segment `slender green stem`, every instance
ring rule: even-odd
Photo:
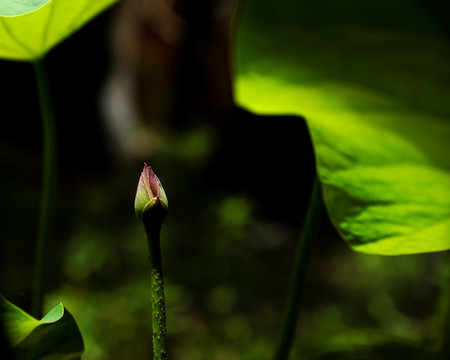
[[[274,357],[275,360],[287,360],[289,355],[295,333],[303,286],[306,278],[312,244],[314,239],[317,235],[323,210],[323,205],[321,191],[321,187],[319,181],[316,176],[313,186],[306,215],[300,237],[298,248],[295,257],[293,271],[289,289],[285,311],[283,328],[277,350]]]
[[[168,358],[167,347],[167,340],[166,319],[165,306],[164,285],[161,260],[160,233],[161,225],[154,225],[152,226],[145,226],[150,254],[151,274],[151,289],[152,311],[153,341],[153,360],[165,360]]]
[[[43,131],[43,162],[42,185],[41,202],[39,216],[38,228],[35,263],[35,269],[33,285],[33,307],[32,312],[35,317],[40,319],[42,316],[43,299],[45,287],[45,277],[49,239],[54,220],[55,210],[55,191],[57,179],[57,150],[56,131],[49,87],[45,66],[44,59],[39,59],[34,62],[34,68],[36,79]]]

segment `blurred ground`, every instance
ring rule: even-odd
[[[163,228],[163,264],[165,273],[170,353],[172,359],[199,360],[270,359],[278,337],[292,260],[313,177],[314,160],[308,133],[303,120],[295,117],[259,117],[238,109],[232,104],[229,59],[229,25],[236,3],[232,0],[187,2],[131,1],[116,6],[49,53],[47,61],[59,136],[60,183],[57,224],[52,245],[48,285],[47,310],[61,300],[76,318],[86,341],[85,359],[147,359],[151,351],[151,318],[146,239],[133,211],[134,196],[143,161],[151,165],[163,183],[170,202],[170,215]],[[318,240],[314,246],[293,358],[320,359],[386,359],[419,358],[421,345],[430,340],[439,327],[438,308],[447,255],[442,253],[399,257],[370,256],[352,252],[338,236],[325,216]],[[1,292],[10,300],[28,310],[30,306],[30,290],[41,173],[41,129],[31,64],[1,61],[0,66],[3,129],[0,133],[0,184]]]

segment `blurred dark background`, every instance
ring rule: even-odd
[[[147,251],[143,229],[134,216],[133,201],[138,180],[144,161],[153,167],[168,195],[171,213],[163,228],[163,262],[167,290],[169,345],[172,359],[269,359],[278,338],[292,261],[314,174],[314,159],[309,135],[303,119],[295,117],[256,116],[234,106],[231,95],[230,24],[238,4],[236,0],[174,1],[120,2],[50,52],[46,61],[57,123],[60,167],[57,219],[48,267],[46,311],[61,300],[77,319],[86,343],[85,359],[147,359],[151,351],[151,321]],[[395,257],[371,256],[352,252],[341,240],[324,214],[318,241],[314,245],[293,358],[391,359],[410,358],[439,330],[438,310],[446,253]],[[27,310],[31,307],[30,295],[41,180],[42,134],[32,64],[0,60],[2,119],[0,138],[0,184],[1,292],[6,298]]]

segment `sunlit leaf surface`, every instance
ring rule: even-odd
[[[33,11],[39,8],[47,3],[52,0],[0,0],[0,16],[17,16],[25,14]]]
[[[319,175],[323,185],[325,202],[331,219],[341,235],[356,250],[373,254],[396,255],[446,250],[450,248],[450,67],[450,48],[448,40],[441,32],[440,12],[419,1],[379,2],[374,3],[321,1],[315,2],[284,0],[279,2],[250,0],[237,19],[235,39],[235,101],[241,106],[261,114],[288,114],[305,116],[313,141]],[[298,170],[294,163],[291,171]]]
[[[29,315],[19,308],[0,296],[0,308],[5,330],[14,353],[21,359],[72,359],[79,358],[80,354],[84,352],[84,345],[82,337],[77,325],[72,315],[65,309],[61,303],[56,306],[45,316],[40,321]]]
[[[46,1],[13,1],[18,4],[16,6],[3,4],[4,0],[0,0],[0,45],[0,58],[19,60],[32,61],[44,55],[52,48],[60,42],[75,32],[90,20],[118,0],[98,0],[94,1],[86,0],[51,0],[45,5]],[[12,12],[19,12],[25,9],[30,9],[34,6],[33,11],[20,16],[6,17]]]

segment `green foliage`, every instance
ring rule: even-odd
[[[313,142],[318,170],[323,187],[324,197],[330,217],[340,234],[355,250],[371,254],[396,255],[448,250],[450,246],[450,159],[449,153],[450,129],[448,101],[450,94],[447,65],[450,46],[439,30],[432,13],[419,2],[401,2],[369,5],[355,1],[345,5],[331,1],[309,2],[293,0],[286,0],[279,4],[269,1],[249,1],[237,25],[236,50],[235,98],[238,104],[260,114],[289,114],[305,116]],[[409,16],[403,16],[406,8]]]
[[[84,345],[82,337],[77,325],[72,315],[65,309],[61,303],[57,305],[45,316],[40,321],[34,318],[2,297],[0,297],[2,315],[7,334],[14,353],[18,359],[77,359],[84,351]]]
[[[32,61],[44,56],[49,50],[78,30],[82,26],[117,0],[102,0],[92,1],[88,0],[66,1],[62,0],[42,1],[23,1],[16,2],[0,2],[0,57],[13,60]],[[21,15],[11,17],[11,15]]]
[[[4,0],[0,0],[0,16],[18,16],[26,14],[35,10],[41,7],[51,0],[26,0],[18,1]]]

